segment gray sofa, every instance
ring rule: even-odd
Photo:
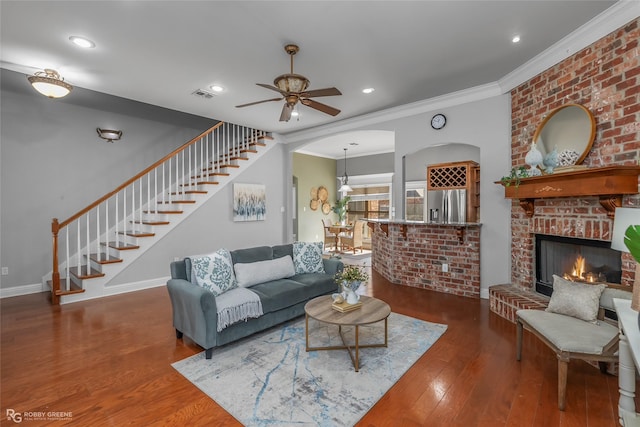
[[[325,273],[306,273],[258,284],[247,288],[259,296],[263,310],[263,315],[230,325],[221,331],[217,331],[217,313],[216,298],[213,293],[192,283],[189,260],[171,262],[171,278],[167,283],[173,311],[173,322],[177,338],[182,338],[183,333],[206,350],[206,358],[210,359],[214,348],[234,341],[304,314],[304,306],[310,299],[337,291],[334,275],[344,267],[339,259],[323,259]],[[266,246],[230,251],[233,263],[250,263],[275,259],[289,255],[293,257],[293,244],[287,244],[270,247]]]

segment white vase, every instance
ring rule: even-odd
[[[532,144],[531,148],[525,157],[525,163],[531,167],[528,171],[528,176],[538,176],[542,174],[538,166],[543,164],[543,156],[537,147],[536,144]]]
[[[356,304],[360,300],[360,296],[355,292],[359,287],[361,283],[359,282],[352,282],[343,284],[343,288],[345,296],[345,299],[348,304]]]

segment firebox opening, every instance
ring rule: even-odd
[[[575,282],[590,283],[620,284],[622,275],[622,265],[620,252],[610,248],[610,242],[536,234],[535,239],[536,291],[547,296],[551,296],[553,289],[553,274]]]

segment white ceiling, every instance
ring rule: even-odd
[[[1,1],[0,67],[28,74],[47,68],[57,69],[68,82],[76,86],[200,116],[287,134],[497,81],[612,6],[614,1],[487,1],[463,1]],[[312,89],[336,86],[344,95],[316,99],[343,111],[334,118],[301,105],[300,118],[284,123],[278,122],[283,100],[237,109],[235,105],[277,97],[277,93],[255,85],[261,83],[272,84],[275,77],[289,71],[289,58],[282,47],[291,42],[302,48],[295,58],[295,72],[310,79]],[[304,151],[338,159],[357,133],[345,139],[328,138],[317,152],[310,145]],[[197,89],[208,89],[213,83],[222,85],[226,91],[207,100],[191,95]],[[97,43],[95,49],[83,50],[69,43],[68,37],[81,34]],[[366,96],[360,90],[374,86],[375,92]],[[520,43],[512,44],[511,37],[521,35]],[[371,152],[386,150],[375,144]],[[378,144],[389,143],[388,137]]]

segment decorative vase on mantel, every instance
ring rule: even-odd
[[[531,147],[525,158],[525,163],[531,168],[527,171],[529,177],[535,176],[539,176],[542,174],[539,168],[539,166],[543,164],[543,156],[535,143],[532,143]]]

